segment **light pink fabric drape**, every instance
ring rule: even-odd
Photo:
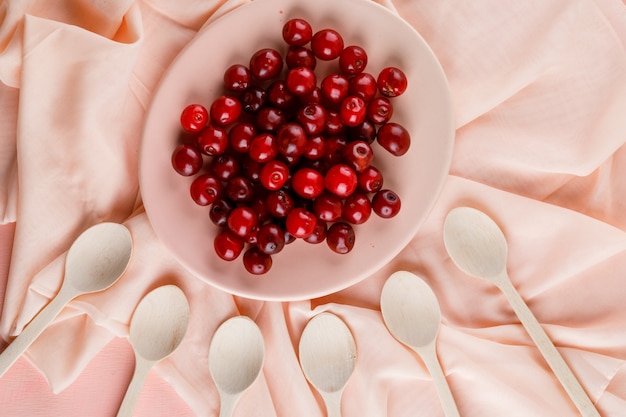
[[[241,401],[236,415],[322,417],[325,411],[300,371],[296,355],[298,339],[308,318],[325,309],[342,317],[354,333],[359,353],[358,366],[344,393],[344,416],[442,416],[433,385],[421,361],[392,338],[383,325],[379,307],[380,290],[388,274],[399,268],[415,271],[433,286],[444,312],[438,352],[462,416],[561,417],[577,413],[502,296],[493,286],[462,274],[447,257],[441,235],[443,218],[452,207],[467,204],[487,211],[502,226],[510,246],[509,270],[513,281],[605,417],[626,416],[626,215],[626,26],[626,8],[619,0],[448,1],[399,0],[384,2],[417,29],[434,50],[448,77],[455,107],[457,134],[451,173],[438,203],[413,242],[388,267],[356,286],[320,299],[282,304],[241,299],[209,287],[179,266],[154,236],[141,205],[137,176],[137,161],[143,118],[158,80],[180,50],[205,23],[248,1],[87,1],[5,0],[0,6],[0,213],[4,223],[16,222],[10,260],[0,321],[0,335],[8,342],[59,289],[67,248],[85,227],[101,221],[121,221],[130,228],[136,246],[133,261],[125,279],[106,292],[82,297],[71,303],[26,354],[57,393],[67,389],[101,349],[114,339],[127,337],[129,319],[139,299],[157,284],[176,283],[187,292],[192,310],[189,333],[178,351],[155,369],[197,415],[215,415],[219,401],[206,364],[210,337],[221,322],[236,314],[246,314],[258,323],[266,339],[267,359],[262,376]]]

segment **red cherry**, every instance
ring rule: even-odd
[[[339,57],[344,46],[344,41],[340,34],[336,31],[332,29],[322,29],[314,34],[311,40],[311,48],[315,56],[319,59],[329,61]]]
[[[294,201],[290,194],[282,190],[277,190],[272,192],[268,193],[265,200],[265,206],[268,212],[275,217],[280,218],[286,217],[290,211],[294,208]]]
[[[373,159],[374,155],[372,148],[366,141],[353,141],[348,143],[343,150],[343,160],[358,173],[363,172],[368,167],[369,167]]]
[[[309,137],[307,141],[307,147],[303,156],[310,160],[318,160],[324,156],[326,149],[326,141],[324,137],[320,135],[315,135]]]
[[[276,50],[269,48],[264,48],[254,53],[250,60],[249,66],[252,76],[261,81],[269,80],[278,76],[283,68],[283,60],[281,54]]]
[[[249,70],[246,66],[238,64],[234,64],[227,68],[224,74],[224,84],[227,89],[237,92],[241,92],[245,90],[249,87],[251,80],[251,75]]]
[[[317,222],[316,216],[303,208],[298,207],[293,209],[287,216],[286,221],[286,230],[292,235],[297,238],[306,238],[314,232]]]
[[[300,46],[293,46],[288,49],[285,58],[285,60],[288,68],[305,67],[315,69],[317,61],[314,54],[310,49]]]
[[[307,135],[317,135],[322,133],[325,130],[327,113],[325,108],[321,104],[315,103],[311,103],[301,108],[296,114],[296,118],[298,122],[303,128]]]
[[[364,71],[368,61],[368,57],[366,52],[361,46],[352,45],[344,48],[339,57],[339,64],[341,71],[349,75],[357,75]]]
[[[342,75],[338,74],[330,74],[322,79],[320,87],[323,96],[331,102],[334,103],[340,103],[348,96],[349,88],[349,83],[348,78]]]
[[[364,72],[355,76],[350,79],[349,86],[349,95],[355,95],[361,97],[365,102],[369,102],[376,95],[377,91],[377,83],[376,79],[373,75]]]
[[[227,220],[230,213],[235,207],[234,203],[226,199],[220,198],[212,202],[209,212],[209,218],[216,226],[223,227],[227,226]]]
[[[281,109],[287,109],[294,104],[295,98],[294,94],[289,90],[286,80],[275,80],[271,84],[267,90],[267,95],[270,106],[271,105]]]
[[[392,190],[385,189],[381,190],[374,195],[371,202],[373,211],[379,216],[383,218],[390,218],[396,216],[400,210],[401,206],[401,201],[398,195]]]
[[[355,191],[357,184],[357,176],[354,170],[347,165],[343,164],[338,164],[331,167],[327,172],[325,178],[325,186],[327,190],[340,197],[346,197]]]
[[[229,142],[228,135],[225,129],[220,126],[209,124],[201,131],[197,138],[197,145],[201,152],[210,156],[220,155],[226,151]]]
[[[232,155],[223,154],[213,158],[210,165],[212,172],[222,181],[228,181],[232,178],[240,173],[240,165],[238,160]]]
[[[242,176],[235,176],[229,180],[226,184],[225,189],[225,193],[228,198],[232,201],[242,203],[251,201],[254,196],[254,186],[250,180]]]
[[[181,113],[180,119],[181,127],[187,132],[192,133],[196,133],[200,131],[207,123],[209,119],[209,114],[206,108],[199,104],[191,104],[186,106]]]
[[[237,152],[243,153],[248,151],[252,139],[256,136],[257,132],[255,127],[251,123],[241,122],[236,124],[229,130],[228,135],[230,148]]]
[[[201,153],[195,146],[188,144],[179,144],[173,152],[171,160],[173,168],[181,175],[186,176],[190,176],[195,174],[202,168],[203,160]]]
[[[343,218],[347,220],[349,223],[356,224],[361,224],[367,221],[371,215],[372,209],[371,203],[366,194],[357,191],[345,199],[343,207]]]
[[[398,156],[404,155],[409,149],[411,141],[410,134],[402,125],[393,122],[389,122],[379,128],[377,139],[379,144],[393,155]]]
[[[256,213],[250,208],[243,205],[232,210],[227,221],[228,228],[234,232],[237,235],[241,237],[246,237],[257,224],[258,220]]]
[[[327,224],[323,221],[318,218],[313,233],[303,239],[307,242],[313,244],[317,244],[322,242],[326,239],[327,231]]]
[[[349,96],[342,101],[339,113],[342,121],[346,126],[352,127],[357,126],[362,123],[365,119],[366,115],[366,105],[364,101],[361,97],[357,96]]]
[[[264,253],[271,255],[278,253],[282,250],[285,244],[285,233],[278,225],[271,223],[260,226],[257,235],[257,247]]]
[[[214,249],[217,255],[222,259],[227,261],[231,261],[237,258],[243,250],[245,243],[243,239],[228,229],[224,228],[214,237]]]
[[[259,248],[254,245],[244,252],[243,259],[243,263],[245,268],[250,274],[257,275],[261,275],[267,273],[271,268],[272,264],[272,260],[271,256],[261,252]]]
[[[362,172],[358,174],[358,184],[359,188],[368,193],[374,193],[378,191],[382,188],[383,184],[383,177],[381,171],[371,165]]]
[[[354,230],[350,224],[343,222],[336,222],[328,228],[326,240],[328,246],[335,252],[341,254],[345,254],[349,252],[353,249],[355,242],[355,235]]]
[[[350,141],[359,140],[364,141],[370,144],[374,142],[377,134],[376,127],[372,122],[366,119],[359,125],[347,128],[346,133]]]
[[[255,122],[257,128],[261,131],[272,132],[276,132],[280,127],[286,123],[286,117],[283,111],[277,108],[273,107],[265,107],[257,113]]]
[[[261,133],[253,138],[250,144],[250,147],[248,153],[249,157],[253,160],[260,163],[264,163],[275,158],[278,154],[278,145],[275,136],[270,133]]]
[[[337,220],[341,217],[343,210],[343,204],[341,198],[334,194],[325,192],[316,198],[313,203],[312,208],[313,211],[319,219],[329,223]]]
[[[190,193],[193,200],[200,206],[207,206],[213,203],[217,199],[219,198],[222,192],[222,186],[220,181],[214,174],[203,174],[194,179],[190,187]]]
[[[240,100],[242,104],[242,109],[247,113],[254,114],[258,113],[261,109],[265,107],[267,100],[267,95],[266,91],[258,87],[251,87],[243,92],[241,96]]]
[[[295,67],[297,68],[290,69],[286,78],[286,84],[289,91],[296,96],[304,96],[311,93],[315,89],[317,81],[315,73],[313,69],[306,67]]]
[[[306,20],[298,18],[288,20],[283,26],[282,33],[283,38],[287,44],[294,46],[301,46],[306,44],[311,41],[313,33],[311,25]]]
[[[278,190],[284,185],[287,180],[289,176],[289,169],[286,164],[280,161],[276,160],[272,160],[265,164],[261,170],[260,176],[260,180],[263,185],[269,190]]]
[[[403,71],[395,67],[386,67],[378,74],[377,83],[378,89],[382,95],[389,97],[396,97],[402,94],[406,91],[408,84],[407,78]]]
[[[367,105],[366,116],[372,122],[379,125],[387,123],[391,119],[393,112],[393,107],[391,101],[386,97],[376,97],[370,101]]]
[[[276,140],[278,151],[281,154],[288,157],[297,157],[301,155],[305,152],[307,144],[307,138],[306,133],[300,124],[293,122],[289,122],[280,127],[276,136]]]
[[[324,190],[325,184],[323,175],[319,172],[310,168],[301,168],[293,174],[291,185],[292,189],[300,196],[308,199],[312,199],[320,195]]]
[[[230,124],[238,120],[242,111],[242,106],[239,100],[231,96],[224,95],[217,98],[212,104],[210,108],[210,114],[211,120],[220,125],[223,126]]]

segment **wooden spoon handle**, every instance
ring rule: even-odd
[[[583,417],[600,417],[600,415],[587,394],[567,364],[535,317],[504,272],[504,276],[499,279],[497,284],[499,288],[507,298],[514,311],[538,348],[555,375]]]
[[[51,300],[49,304],[42,309],[0,355],[0,378],[6,372],[43,331],[46,327],[59,313],[62,309],[75,295],[66,287],[62,287],[56,297]]]
[[[153,361],[149,361],[135,354],[136,363],[135,364],[135,369],[130,383],[128,387],[122,402],[118,410],[117,417],[132,417],[136,403],[138,399],[147,376],[154,363]]]
[[[438,360],[436,349],[436,341],[434,341],[416,350],[424,362],[432,378],[446,417],[460,417],[457,406],[448,384],[444,373]]]

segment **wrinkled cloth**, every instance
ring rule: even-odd
[[[358,352],[357,367],[343,394],[344,416],[443,416],[432,381],[421,359],[390,336],[382,320],[379,302],[381,288],[389,274],[398,269],[413,271],[431,285],[441,305],[443,321],[438,340],[438,355],[462,416],[561,417],[578,413],[499,291],[492,284],[463,274],[450,260],[443,245],[442,224],[448,210],[465,204],[486,211],[502,227],[509,245],[508,271],[514,284],[575,373],[603,416],[626,417],[626,215],[626,46],[626,6],[618,0],[532,0],[528,2],[392,0],[382,2],[411,24],[433,49],[448,78],[455,110],[456,138],[450,173],[438,202],[412,242],[384,268],[355,286],[318,299],[285,303],[265,302],[233,296],[210,286],[183,269],[156,238],[141,204],[137,165],[143,119],[159,79],[180,50],[207,24],[249,1],[186,1],[156,0],[100,2],[81,0],[71,2],[6,0],[0,6],[0,215],[3,223],[16,222],[0,322],[0,335],[8,343],[59,290],[67,248],[86,227],[104,221],[122,222],[132,231],[134,257],[123,279],[105,292],[82,296],[71,302],[28,350],[26,356],[43,374],[55,393],[68,388],[96,354],[115,338],[127,338],[130,318],[138,301],[150,290],[165,283],[180,285],[190,301],[191,315],[187,336],[174,354],[154,367],[198,416],[217,415],[219,397],[206,365],[210,339],[221,322],[237,314],[247,315],[259,325],[266,343],[266,361],[260,378],[242,398],[234,415],[324,417],[324,406],[301,372],[297,355],[298,340],[308,320],[321,311],[331,311],[343,319],[354,334]]]

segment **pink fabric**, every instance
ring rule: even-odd
[[[175,283],[186,291],[192,310],[189,332],[177,352],[154,369],[135,415],[216,415],[220,403],[206,364],[210,339],[219,324],[233,315],[246,314],[256,321],[264,335],[268,354],[262,376],[241,400],[234,415],[279,416],[294,415],[325,416],[321,400],[306,382],[297,362],[297,342],[307,320],[320,311],[332,311],[344,319],[354,334],[358,350],[358,366],[343,395],[344,416],[443,416],[432,382],[421,361],[391,337],[383,325],[379,305],[380,291],[389,273],[400,268],[416,272],[433,286],[444,316],[437,350],[462,416],[575,416],[576,411],[501,295],[492,285],[464,275],[450,262],[442,243],[442,222],[449,209],[466,204],[485,210],[502,226],[510,246],[509,271],[513,281],[604,416],[626,416],[626,287],[623,272],[626,268],[626,148],[626,7],[618,0],[566,0],[515,2],[484,0],[470,2],[397,0],[385,2],[417,29],[436,52],[449,80],[456,112],[457,135],[451,174],[436,206],[412,243],[382,271],[346,290],[319,299],[289,303],[260,302],[231,296],[204,284],[181,268],[155,237],[142,208],[137,178],[137,154],[144,114],[158,80],[179,51],[205,23],[248,1],[186,1],[150,0],[117,2],[8,0],[0,5],[0,212],[5,225],[0,230],[3,239],[0,287],[5,295],[0,318],[0,335],[8,342],[59,289],[66,250],[77,235],[88,226],[104,220],[122,222],[131,230],[136,248],[128,274],[109,291],[75,299],[31,347],[26,356],[45,378],[56,401],[34,380],[36,395],[19,396],[30,368],[22,359],[0,382],[0,415],[34,415],[34,410],[48,410],[50,415],[110,415],[116,410],[132,370],[132,354],[126,341],[129,319],[139,299],[158,284]],[[97,379],[108,401],[102,403],[90,377]]]

